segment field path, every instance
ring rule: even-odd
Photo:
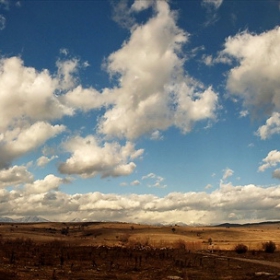
[[[280,270],[280,263],[276,262],[262,260],[250,259],[242,258],[230,257],[228,258],[240,261],[253,263],[258,264],[274,267],[279,268]]]
[[[276,262],[262,260],[252,259],[243,258],[233,257],[224,256],[213,254],[207,254],[208,257],[212,256],[213,257],[224,259],[230,259],[244,262],[248,262],[263,265],[268,266],[275,267],[280,269],[280,263]]]

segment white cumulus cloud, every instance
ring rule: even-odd
[[[278,179],[280,179],[280,169],[279,168],[275,170],[274,170],[272,174],[272,177]]]
[[[139,180],[135,180],[131,182],[130,185],[133,186],[137,186],[141,184]]]
[[[131,30],[131,37],[123,44],[122,48],[111,54],[107,60],[107,70],[109,74],[118,78],[118,86],[109,90],[113,100],[112,106],[108,108],[98,124],[99,132],[109,136],[133,139],[158,130],[165,130],[171,126],[177,126],[185,133],[190,131],[193,124],[199,121],[215,118],[215,114],[217,107],[218,97],[211,87],[205,89],[203,85],[191,78],[185,75],[183,66],[186,58],[182,56],[182,48],[188,39],[188,35],[176,25],[176,16],[169,8],[168,3],[164,1],[156,1],[154,7],[155,15],[143,25],[135,25]]]
[[[240,97],[243,102],[244,107],[254,116],[269,116],[267,123],[258,130],[258,134],[262,139],[266,139],[271,135],[279,132],[279,117],[278,113],[280,108],[280,27],[275,27],[274,29],[258,34],[251,33],[247,31],[242,32],[232,37],[228,37],[225,43],[224,48],[219,57],[224,60],[230,60],[236,64],[229,72],[227,80],[227,88],[232,95]]]
[[[47,70],[43,70],[40,72],[31,67],[25,67],[22,60],[17,57],[13,57],[9,58],[4,58],[0,59],[0,86],[1,90],[0,99],[0,119],[1,117],[0,131],[10,126],[18,125],[19,122],[23,120],[30,122],[52,120],[60,118],[64,115],[70,115],[74,113],[71,110],[62,104],[54,94],[59,87],[57,79],[52,77]]]
[[[134,171],[136,165],[132,160],[142,155],[144,150],[140,149],[136,151],[133,143],[129,142],[122,146],[116,142],[108,143],[110,142],[101,143],[93,136],[90,135],[84,138],[77,136],[64,143],[65,150],[71,153],[71,157],[66,160],[66,162],[60,164],[59,169],[60,172],[66,174],[77,174],[83,177],[93,177],[99,174],[103,177],[107,177],[111,176],[113,177],[129,175]]]
[[[273,150],[268,153],[267,157],[266,157],[261,161],[265,162],[260,166],[258,170],[262,172],[266,170],[267,168],[274,167],[279,163],[280,163],[280,152],[276,150]]]
[[[52,125],[48,123],[44,122],[37,122],[29,126],[20,128],[20,127],[15,128],[12,130],[8,130],[3,133],[0,133],[0,152],[1,156],[0,161],[0,167],[6,166],[10,164],[13,160],[39,147],[45,143],[49,139],[59,134],[65,130],[65,126],[61,125]]]
[[[0,60],[0,121],[0,168],[7,167],[11,164],[14,159],[21,157],[39,147],[51,138],[55,137],[67,129],[64,125],[50,123],[61,119],[64,115],[72,116],[77,109],[81,109],[79,104],[72,103],[67,98],[67,91],[71,97],[74,86],[82,91],[84,90],[78,86],[76,76],[81,63],[78,59],[66,60],[58,60],[57,65],[57,73],[51,74],[47,69],[39,71],[32,67],[25,67],[23,60],[19,57],[12,57],[8,58],[2,57]]]
[[[32,183],[33,181],[33,175],[29,172],[25,166],[18,166],[16,165],[9,168],[0,170],[0,188],[11,186],[15,186],[20,185],[27,183]]]
[[[111,92],[107,90],[106,90],[102,93],[98,92],[96,89],[92,88],[84,88],[80,85],[78,85],[78,86],[71,90],[67,92],[67,93],[60,97],[60,100],[69,107],[73,109],[74,110],[80,110],[86,112],[93,109],[99,109],[104,106],[113,103],[112,97],[109,93]]]
[[[239,185],[235,186],[230,183],[225,184],[221,183],[219,188],[209,193],[203,192],[176,192],[170,193],[162,197],[150,194],[144,194],[140,195],[136,194],[125,195],[115,194],[105,194],[98,192],[71,195],[63,193],[58,190],[63,180],[53,175],[50,175],[41,180],[38,180],[30,184],[26,184],[24,188],[10,191],[4,189],[0,189],[0,216],[7,216],[12,211],[15,216],[30,215],[40,215],[53,220],[68,221],[78,217],[81,219],[92,220],[122,221],[144,223],[153,223],[166,222],[173,223],[179,220],[186,223],[203,223],[208,224],[229,222],[236,222],[241,223],[252,222],[252,216],[256,222],[272,219],[279,219],[280,196],[280,187],[276,185],[268,188],[254,185]]]
[[[58,190],[59,186],[64,182],[62,178],[57,177],[52,174],[48,174],[43,180],[37,180],[31,183],[27,183],[24,188],[24,190],[26,193],[35,194],[39,194],[48,192],[52,190]]]
[[[280,113],[276,112],[273,112],[271,116],[266,120],[266,124],[261,126],[257,131],[257,135],[260,136],[261,139],[264,140],[270,137],[275,134],[279,134],[280,132]]]
[[[138,1],[134,1],[133,5],[131,6],[131,10],[134,11],[138,12],[146,9],[153,5],[155,1],[153,0],[148,1],[144,0],[136,0]]]
[[[42,167],[46,166],[48,163],[56,158],[58,158],[58,156],[46,157],[48,156],[42,156],[38,158],[36,162],[37,164],[37,166]]]

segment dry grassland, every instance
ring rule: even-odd
[[[280,224],[276,223],[261,225],[230,227],[155,226],[123,223],[109,223],[93,222],[91,223],[51,223],[17,224],[4,223],[0,224],[0,280],[14,279],[23,280],[36,279],[40,280],[109,279],[133,280],[140,279],[146,280],[153,279],[229,279],[280,279],[280,266],[274,265],[280,261],[280,255],[277,249],[273,254],[263,253],[262,244],[267,241],[272,240],[280,251]],[[246,263],[241,260],[231,259],[239,257],[234,251],[234,247],[241,243],[245,244],[249,250],[242,258],[250,259],[265,260],[273,262],[271,267],[254,263]],[[210,238],[214,245],[209,247]],[[256,274],[264,272],[269,274],[260,274],[261,278]]]

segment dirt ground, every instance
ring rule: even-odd
[[[154,279],[201,279],[205,280],[210,279],[280,279],[280,254],[277,250],[273,253],[269,254],[260,249],[262,241],[271,237],[279,231],[277,224],[272,227],[244,228],[233,229],[225,228],[219,228],[167,227],[159,227],[118,223],[44,223],[40,224],[0,224],[0,279],[36,280],[107,279],[134,280],[139,279],[147,280]],[[230,245],[239,244],[243,240],[248,243],[249,250],[244,254],[237,254],[234,250],[225,249]],[[209,248],[209,237],[215,245]],[[279,243],[278,236],[274,235],[274,241]],[[258,238],[256,233],[263,233]]]

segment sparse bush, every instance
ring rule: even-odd
[[[61,234],[64,235],[68,235],[69,233],[69,227],[65,228],[62,228],[61,230]]]
[[[266,253],[273,253],[276,249],[276,245],[273,241],[270,241],[263,243],[263,248]]]
[[[246,245],[242,244],[239,244],[235,246],[235,252],[239,254],[243,254],[247,252],[248,251],[248,247]]]

